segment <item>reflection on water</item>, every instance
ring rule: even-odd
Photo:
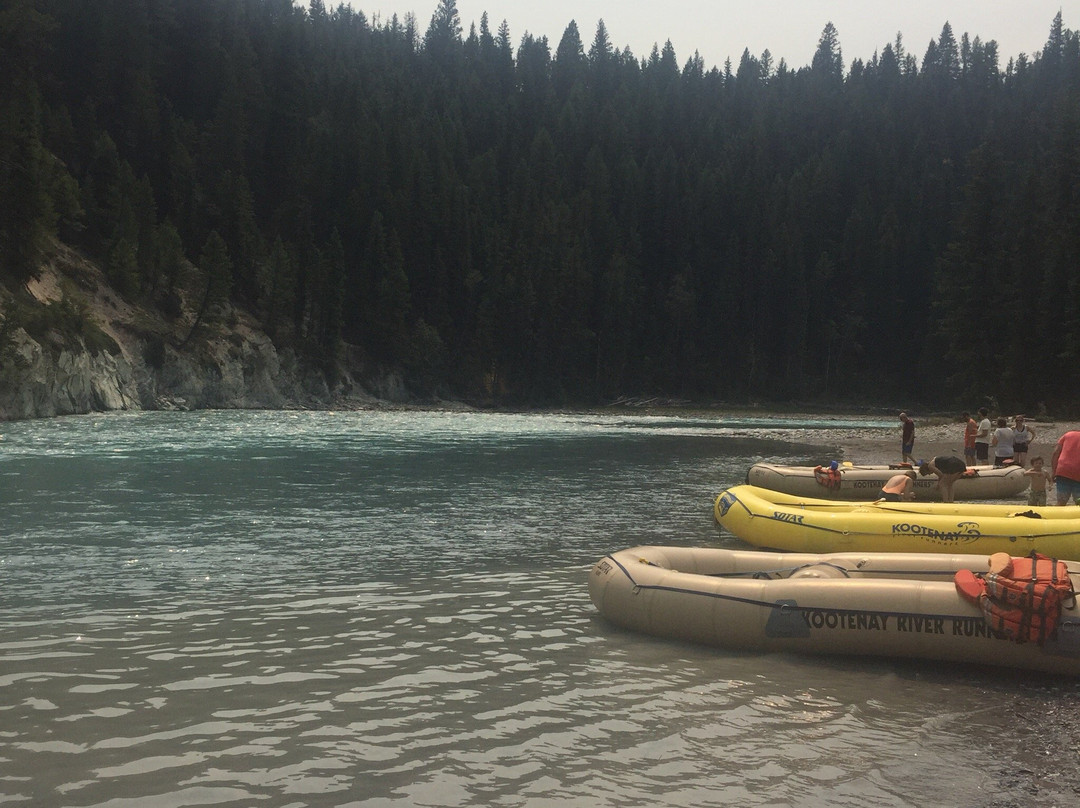
[[[1073,795],[1078,782],[1068,735],[1032,731],[1031,715],[1076,712],[1074,686],[1020,675],[877,660],[824,660],[728,653],[621,632],[602,621],[588,601],[584,576],[590,563],[612,549],[640,543],[703,544],[718,540],[710,515],[712,497],[764,453],[796,462],[812,449],[775,436],[724,435],[708,422],[661,419],[401,413],[205,413],[101,416],[7,425],[0,472],[5,520],[0,542],[0,802],[49,806],[775,805],[885,806],[1051,804]],[[827,434],[793,422],[792,433],[827,449]]]

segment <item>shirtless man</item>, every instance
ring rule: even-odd
[[[916,478],[916,471],[911,470],[892,476],[882,488],[879,494],[879,498],[889,502],[908,501],[915,499],[914,483]]]

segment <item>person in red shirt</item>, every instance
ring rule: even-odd
[[[1051,459],[1051,473],[1054,479],[1058,506],[1067,505],[1071,497],[1076,504],[1080,504],[1080,431],[1072,430],[1062,435],[1058,441]]]
[[[966,411],[962,413],[962,417],[965,422],[964,443],[964,454],[966,465],[970,467],[976,465],[976,453],[975,438],[978,431],[978,425],[975,420],[971,417],[970,413]]]

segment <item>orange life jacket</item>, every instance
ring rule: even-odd
[[[1020,643],[1031,642],[1041,645],[1048,639],[1055,638],[1057,631],[1057,621],[1060,614],[1060,609],[1054,614],[1043,615],[1022,609],[1003,606],[992,598],[983,595],[980,601],[984,619],[993,633],[999,637]]]
[[[1060,610],[1062,603],[1070,598],[1075,598],[1066,563],[1037,553],[1028,556],[1011,558],[1007,567],[1000,571],[992,569],[984,577],[987,595],[1007,605],[1039,613],[1054,609]]]
[[[819,465],[814,468],[815,479],[819,485],[825,486],[828,490],[837,490],[840,488],[842,477],[840,470]]]
[[[991,556],[991,571],[978,576],[967,570],[958,571],[954,578],[958,591],[968,599],[978,604],[990,629],[998,636],[1022,643],[1031,641],[1040,645],[1056,636],[1058,623],[1063,608],[1075,608],[1076,599],[1066,563],[1034,552],[1027,557],[1011,557],[1003,553]]]

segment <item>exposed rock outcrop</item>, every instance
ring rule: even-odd
[[[54,321],[62,318],[37,317],[38,327],[29,329],[17,321],[15,295],[0,295],[0,421],[101,411],[137,409],[269,408],[303,407],[308,408],[373,406],[382,399],[405,400],[409,396],[399,377],[391,374],[375,382],[387,396],[373,396],[345,369],[332,387],[320,372],[305,367],[291,351],[279,351],[250,314],[231,308],[219,310],[209,323],[198,325],[195,338],[189,338],[195,320],[192,312],[171,322],[156,311],[135,307],[117,298],[98,269],[62,246],[53,261],[26,288],[29,304],[45,311],[56,305],[82,329],[59,328]]]
[[[44,347],[20,329],[13,334],[13,368],[3,374],[0,389],[0,419],[12,419],[53,416],[85,412],[141,408],[141,404],[132,366],[123,355],[114,356],[106,352],[93,354],[80,344],[74,350],[65,348],[55,352]]]

